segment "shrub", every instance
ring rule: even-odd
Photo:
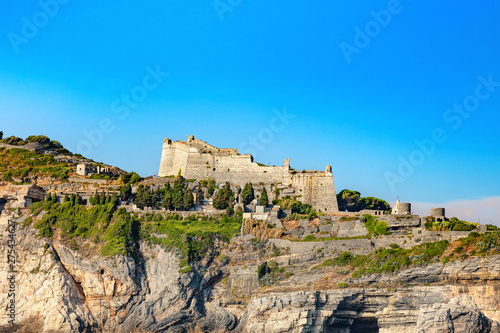
[[[352,254],[349,252],[342,252],[338,257],[334,259],[334,263],[337,265],[342,266],[344,266],[350,263],[353,258]]]
[[[373,216],[365,213],[364,217],[365,221],[364,223],[369,233],[377,235],[389,235],[393,234],[389,231],[389,227],[385,221],[380,221]]]
[[[312,235],[308,235],[302,240],[307,241],[314,241],[315,239],[316,238]]]
[[[339,288],[348,288],[348,284],[344,282],[339,282],[341,283],[338,283]]]
[[[188,265],[189,266],[186,266],[178,270],[178,272],[182,274],[189,273],[193,271],[192,267]]]

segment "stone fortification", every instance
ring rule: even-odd
[[[324,171],[310,171],[299,173],[290,170],[288,158],[286,159],[283,166],[265,166],[255,162],[251,154],[239,154],[238,149],[221,149],[190,136],[187,141],[172,141],[168,138],[164,140],[158,177],[174,176],[180,173],[184,178],[197,180],[208,179],[213,179],[218,182],[228,182],[242,187],[247,183],[270,185],[281,185],[290,188],[300,201],[311,205],[316,209],[327,213],[338,212],[338,208],[331,167],[327,166]]]

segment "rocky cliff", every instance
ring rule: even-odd
[[[74,251],[63,241],[38,239],[32,226],[23,226],[24,217],[14,217],[12,212],[4,211],[0,218],[2,241],[1,280],[7,281],[9,268],[7,261],[9,236],[13,230],[7,226],[10,219],[18,223],[13,233],[17,243],[15,249],[18,261],[15,265],[15,325],[10,325],[7,311],[0,313],[0,324],[4,331],[33,332],[326,332],[499,332],[500,276],[500,256],[475,258],[443,264],[437,263],[422,267],[408,269],[392,274],[363,276],[351,284],[357,288],[340,288],[332,268],[311,269],[321,261],[319,253],[288,254],[284,247],[278,254],[276,246],[270,243],[250,241],[250,237],[237,239],[220,251],[231,260],[230,265],[220,265],[211,254],[196,266],[192,272],[179,274],[179,259],[175,252],[142,243],[139,260],[124,256],[106,257],[83,250]],[[266,286],[259,286],[257,272],[258,264],[272,252],[276,251],[273,259],[290,273],[290,278]],[[9,295],[10,284],[3,282],[0,286],[0,305],[6,310],[12,299]]]

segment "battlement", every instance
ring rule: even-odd
[[[208,179],[213,179],[219,182],[227,182],[242,187],[247,183],[270,185],[279,184],[287,186],[293,189],[302,202],[310,204],[318,210],[337,213],[338,209],[331,166],[326,166],[325,171],[306,171],[298,173],[290,170],[289,159],[284,159],[284,166],[266,166],[254,162],[251,154],[239,154],[238,149],[228,148],[217,148],[201,140],[196,139],[191,134],[187,141],[172,141],[166,137],[163,143],[162,155],[158,175],[159,177],[174,176],[180,173],[184,178],[197,180]]]

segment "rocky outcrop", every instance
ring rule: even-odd
[[[210,289],[220,273],[215,270],[207,268],[201,273],[197,271],[185,274],[179,274],[179,260],[175,254],[156,247],[142,246],[142,261],[136,262],[128,257],[119,256],[111,258],[105,258],[98,255],[85,257],[58,242],[49,243],[44,240],[36,238],[31,228],[22,228],[19,224],[15,233],[18,262],[16,266],[16,323],[27,326],[35,320],[39,322],[39,330],[45,332],[125,332],[143,331],[160,332],[174,329],[180,332],[198,329],[212,332],[232,330],[236,323],[235,316],[215,304],[210,304],[206,302]],[[2,283],[0,287],[0,305],[5,308],[9,301],[7,284]],[[7,214],[2,214],[0,218],[0,228],[3,233],[3,239],[7,239]],[[0,267],[2,281],[7,281],[8,264],[3,260]],[[0,316],[0,326],[6,326],[9,319],[4,311]],[[1,248],[3,258],[7,258],[7,246]]]
[[[421,309],[419,315],[415,332],[420,333],[458,332],[476,333],[487,332],[496,332],[500,331],[500,327],[497,322],[492,321],[481,312],[471,296],[467,295],[462,295],[452,299],[447,304],[435,304],[429,308]]]
[[[81,249],[76,251],[61,242],[38,239],[32,227],[22,227],[22,217],[15,231],[17,259],[16,288],[16,326],[9,326],[6,312],[0,313],[0,329],[22,332],[290,332],[499,332],[500,284],[500,256],[473,258],[460,262],[451,262],[444,266],[440,263],[405,270],[395,274],[363,277],[355,281],[348,281],[352,286],[365,285],[369,288],[338,288],[338,282],[317,291],[318,282],[333,272],[331,268],[309,269],[299,272],[299,267],[308,267],[322,259],[317,249],[300,257],[293,251],[273,259],[281,266],[295,274],[274,289],[259,288],[255,263],[267,254],[252,253],[253,242],[243,239],[229,246],[243,255],[239,257],[226,249],[224,253],[232,257],[233,266],[220,268],[212,259],[212,254],[190,273],[179,274],[179,260],[174,251],[167,251],[159,247],[142,244],[138,261],[122,256],[106,257]],[[0,215],[0,227],[2,238],[1,257],[7,258],[8,220],[14,218],[9,210]],[[7,284],[0,283],[0,306],[5,309],[9,301]],[[0,278],[6,282],[8,268],[6,260],[0,262]],[[435,285],[421,286],[428,283]]]
[[[472,296],[464,295],[449,299],[455,291],[447,287],[428,287],[391,292],[372,289],[354,289],[318,292],[303,292],[276,294],[257,298],[250,303],[242,317],[236,332],[382,332],[387,333],[420,332],[500,332],[498,322],[490,319],[480,311]]]

